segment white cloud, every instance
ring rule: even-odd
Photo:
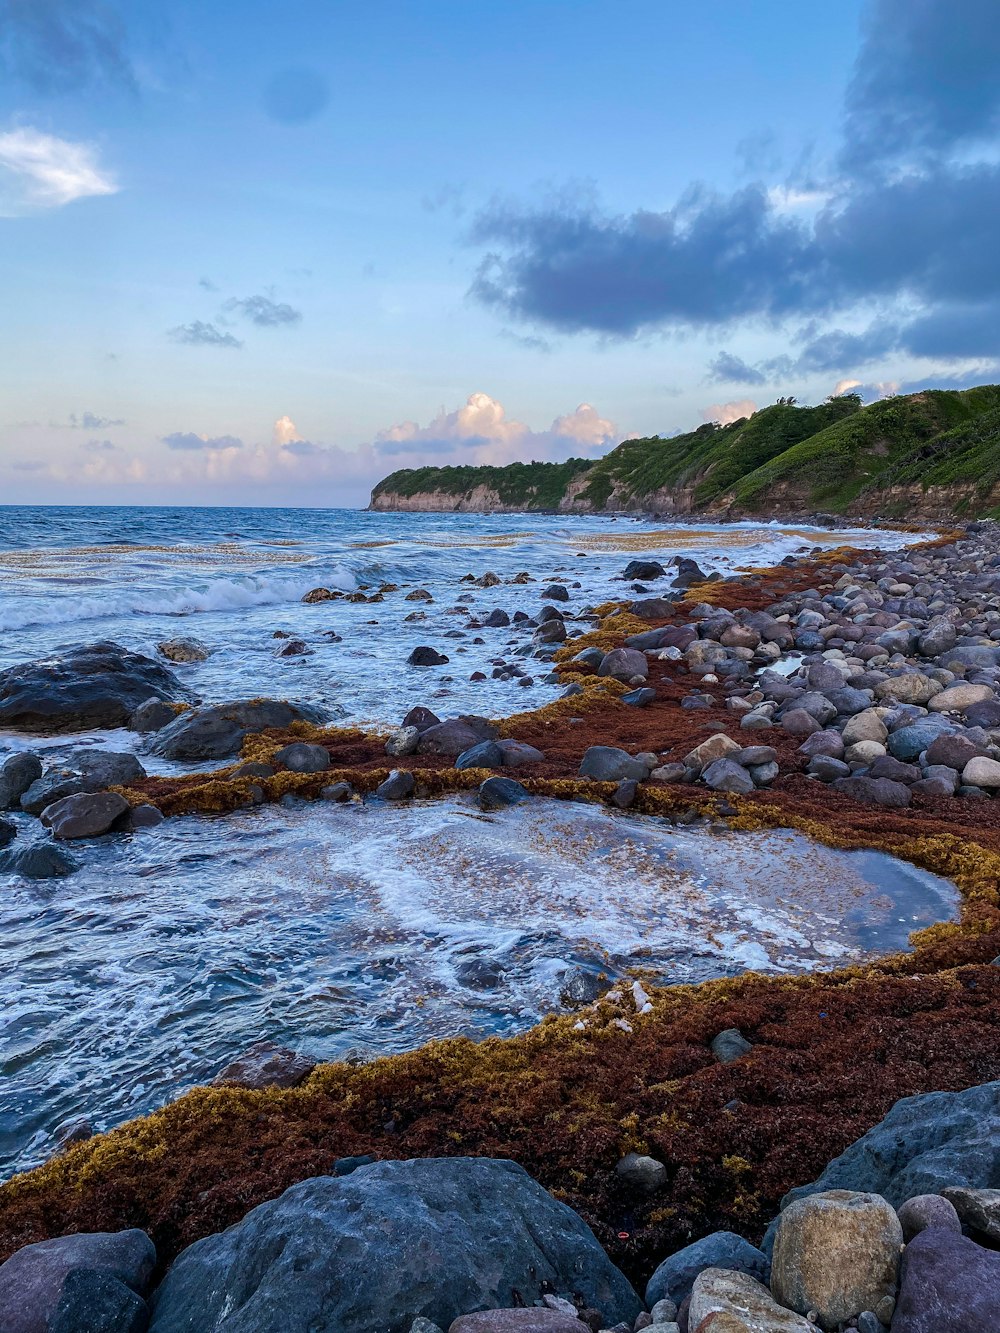
[[[288,415],[284,415],[275,421],[272,432],[272,441],[275,445],[280,446],[299,441],[302,439],[295,424]]]
[[[13,216],[41,209],[61,207],[78,199],[116,193],[120,188],[116,180],[98,164],[94,145],[64,140],[29,127],[21,127],[0,134],[0,215]]]
[[[757,411],[757,404],[752,400],[745,399],[707,406],[701,413],[704,422],[716,422],[723,426],[752,415]]]
[[[848,392],[861,386],[862,382],[856,379],[847,378],[839,380],[834,387],[832,392],[832,396],[836,397]]]

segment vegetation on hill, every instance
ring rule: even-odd
[[[942,487],[957,513],[992,512],[998,507],[993,493],[1000,485],[1000,385],[987,385],[965,390],[934,390],[880,400],[865,406],[857,394],[846,393],[815,406],[801,406],[787,398],[726,426],[710,422],[682,435],[627,440],[595,462],[574,458],[565,463],[514,464],[504,468],[444,467],[401,470],[379,483],[372,495],[411,497],[436,491],[459,499],[484,485],[503,505],[532,509],[656,509],[766,512],[771,505],[787,510],[910,512],[922,493]],[[576,496],[566,498],[571,481],[586,481]]]

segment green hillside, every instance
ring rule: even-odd
[[[577,508],[581,510],[671,508],[678,512],[721,511],[764,513],[772,506],[784,512],[910,512],[935,488],[933,505],[947,507],[951,493],[955,513],[991,512],[998,507],[1000,480],[1000,386],[990,385],[964,390],[933,390],[881,400],[864,406],[856,394],[846,394],[813,407],[782,400],[726,427],[710,423],[682,435],[627,440],[595,463],[576,458],[560,464],[516,464],[503,468],[446,467],[401,470],[378,484],[372,497],[406,498],[438,492],[459,501],[479,486],[488,487],[500,505],[534,509]],[[572,502],[565,499],[571,481],[586,481]]]

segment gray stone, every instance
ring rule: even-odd
[[[995,1244],[1000,1241],[1000,1189],[981,1189],[959,1186],[949,1186],[942,1191],[945,1200],[952,1205],[961,1224]]]
[[[641,580],[653,580],[666,576],[666,570],[660,562],[650,559],[635,559],[628,562],[621,576],[624,581]]]
[[[952,726],[944,718],[927,718],[894,731],[888,738],[888,749],[895,758],[908,762],[916,760],[943,730],[952,730]]]
[[[1000,788],[1000,762],[986,757],[978,756],[969,761],[962,772],[961,779],[963,784],[990,789]]]
[[[43,842],[18,846],[6,853],[0,862],[0,868],[5,873],[14,873],[33,880],[39,880],[66,877],[79,869],[79,863],[67,853],[50,842]]]
[[[147,1304],[139,1295],[114,1276],[86,1269],[76,1269],[68,1273],[64,1281],[57,1307],[47,1326],[47,1333],[146,1333],[149,1318]]]
[[[579,770],[579,776],[597,781],[610,781],[617,782],[623,779],[645,780],[648,774],[647,766],[631,756],[625,751],[614,747],[600,746],[592,746],[584,753]]]
[[[616,648],[605,654],[597,673],[603,677],[610,677],[627,682],[640,675],[644,680],[648,674],[648,660],[643,652],[629,648]]]
[[[769,1263],[764,1254],[739,1235],[726,1231],[718,1231],[678,1251],[661,1262],[648,1282],[645,1293],[646,1305],[651,1307],[660,1300],[667,1299],[679,1306],[690,1293],[697,1275],[710,1267],[743,1273],[763,1282],[768,1281]]]
[[[17,826],[13,821],[0,817],[0,848],[8,846],[16,837],[18,831]]]
[[[480,768],[493,768],[502,767],[504,763],[504,753],[494,741],[480,741],[456,757],[454,765],[455,769]]]
[[[461,1316],[449,1325],[448,1333],[585,1333],[585,1326],[574,1316],[547,1308],[533,1307],[489,1310]]]
[[[197,639],[190,637],[179,637],[161,642],[157,646],[159,652],[170,661],[177,663],[192,663],[206,660],[209,655],[209,649]]]
[[[269,1041],[261,1039],[228,1064],[212,1081],[215,1085],[235,1085],[256,1089],[269,1087],[286,1088],[299,1086],[317,1065],[315,1060]]]
[[[480,807],[484,810],[496,810],[531,800],[530,794],[522,784],[511,778],[505,777],[491,777],[480,785],[477,795]]]
[[[239,701],[189,710],[180,714],[170,724],[155,732],[149,748],[156,754],[173,760],[222,758],[238,754],[246,736],[270,729],[286,730],[293,722],[304,721],[318,724],[326,720],[326,712],[314,706],[293,704],[276,700],[256,699]]]
[[[449,719],[425,729],[421,733],[417,749],[417,753],[430,753],[456,757],[482,740],[496,740],[496,729],[491,726],[482,726],[477,719],[462,717]]]
[[[569,590],[562,584],[554,583],[549,585],[541,591],[540,597],[565,602],[569,600]]]
[[[441,719],[428,708],[421,706],[411,708],[401,723],[401,728],[414,727],[421,733],[441,723]]]
[[[450,659],[445,655],[440,653],[431,646],[422,645],[414,648],[407,659],[407,665],[421,667],[435,666],[448,663]]]
[[[713,790],[742,794],[746,794],[754,789],[754,781],[747,769],[733,759],[720,758],[709,764],[701,773],[701,779]]]
[[[81,793],[67,797],[48,806],[42,811],[41,820],[57,839],[68,840],[98,836],[108,832],[129,810],[129,803],[118,793],[106,791],[94,793]]]
[[[21,796],[21,808],[28,814],[39,816],[46,807],[63,798],[82,792],[86,785],[80,775],[63,768],[49,770],[40,778],[31,784]]]
[[[344,803],[350,801],[354,796],[354,790],[350,782],[339,782],[321,788],[319,795],[320,799],[334,803]]]
[[[745,1056],[753,1049],[752,1045],[737,1028],[721,1031],[710,1043],[710,1049],[718,1061],[723,1064],[728,1064]]]
[[[79,772],[84,782],[86,791],[101,791],[113,786],[127,786],[145,779],[148,773],[133,752],[113,752],[96,749],[73,751],[67,759],[68,766]]]
[[[863,776],[853,776],[839,779],[832,784],[835,789],[865,804],[889,808],[904,808],[910,804],[911,796],[909,788],[905,785],[887,778],[875,778]]]
[[[178,715],[177,710],[159,699],[154,698],[146,701],[138,706],[131,715],[128,722],[129,729],[138,733],[146,733],[158,731],[173,721]]]
[[[515,769],[540,762],[544,762],[545,756],[540,750],[528,744],[510,739],[505,739],[495,742],[502,755],[504,766]]]
[[[843,761],[826,755],[817,755],[810,760],[806,772],[813,774],[825,782],[832,782],[838,779],[850,776],[851,771],[849,765]]]
[[[399,757],[411,754],[416,752],[421,732],[416,726],[402,726],[387,740],[384,747],[387,754],[392,757]]]
[[[294,742],[279,749],[273,756],[273,761],[291,772],[308,774],[324,771],[330,767],[330,756],[326,748],[320,745],[301,742]]]
[[[390,772],[388,776],[376,789],[375,796],[387,801],[396,801],[405,799],[413,795],[415,787],[415,779],[410,771],[397,769]]]
[[[926,758],[928,765],[942,765],[960,772],[965,768],[969,761],[982,753],[982,748],[966,736],[959,733],[940,733],[931,742],[926,751]]]
[[[151,1333],[182,1333],[209,1328],[232,1333],[407,1333],[415,1317],[426,1317],[442,1327],[469,1310],[512,1306],[516,1298],[530,1306],[547,1291],[571,1292],[613,1322],[635,1319],[642,1306],[624,1276],[614,1267],[582,1219],[553,1199],[516,1164],[477,1157],[375,1162],[342,1179],[316,1176],[293,1186],[276,1199],[258,1206],[237,1224],[182,1251],[153,1298]]]
[[[656,699],[656,690],[650,687],[641,687],[620,696],[620,702],[628,706],[641,708],[646,707]]]
[[[87,1271],[114,1278],[141,1296],[148,1291],[156,1259],[154,1245],[145,1233],[136,1229],[113,1233],[82,1233],[59,1237],[29,1245],[18,1250],[0,1268],[0,1326],[4,1333],[49,1333],[51,1320],[55,1318],[65,1281],[73,1271]]]
[[[1000,1255],[944,1228],[930,1227],[915,1237],[905,1249],[900,1287],[891,1326],[894,1333],[995,1333],[1000,1325]]]
[[[164,816],[157,807],[147,803],[138,805],[131,808],[127,817],[126,826],[129,831],[134,831],[156,827],[164,822]]]
[[[20,798],[29,787],[42,776],[42,765],[37,755],[29,752],[20,752],[7,757],[0,769],[0,809],[5,810],[20,807]]]
[[[943,1227],[961,1235],[961,1222],[954,1206],[948,1199],[939,1194],[925,1194],[915,1196],[905,1201],[897,1210],[905,1242],[912,1240],[917,1234],[931,1226]]]
[[[622,779],[617,785],[611,798],[613,805],[622,810],[631,808],[634,804],[638,793],[638,784],[635,779]]]
[[[668,1178],[667,1168],[663,1163],[650,1156],[630,1152],[617,1163],[615,1170],[620,1181],[634,1191],[643,1195],[651,1195],[664,1187]]]

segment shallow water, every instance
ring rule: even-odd
[[[158,1106],[208,1078],[259,1036],[288,1043],[321,1058],[396,1052],[437,1036],[511,1034],[556,1008],[570,968],[615,976],[631,966],[649,967],[668,982],[693,981],[752,968],[767,972],[799,971],[905,947],[908,932],[954,913],[957,893],[949,883],[881,854],[832,851],[791,832],[718,833],[585,805],[545,800],[486,816],[466,797],[410,805],[274,806],[221,818],[186,817],[132,838],[105,838],[77,848],[85,867],[70,879],[42,884],[0,879],[0,923],[7,965],[0,1033],[0,1163],[5,1170],[30,1166],[49,1154],[53,1128],[81,1113],[103,1128]],[[468,976],[468,963],[487,963],[494,976]]]

